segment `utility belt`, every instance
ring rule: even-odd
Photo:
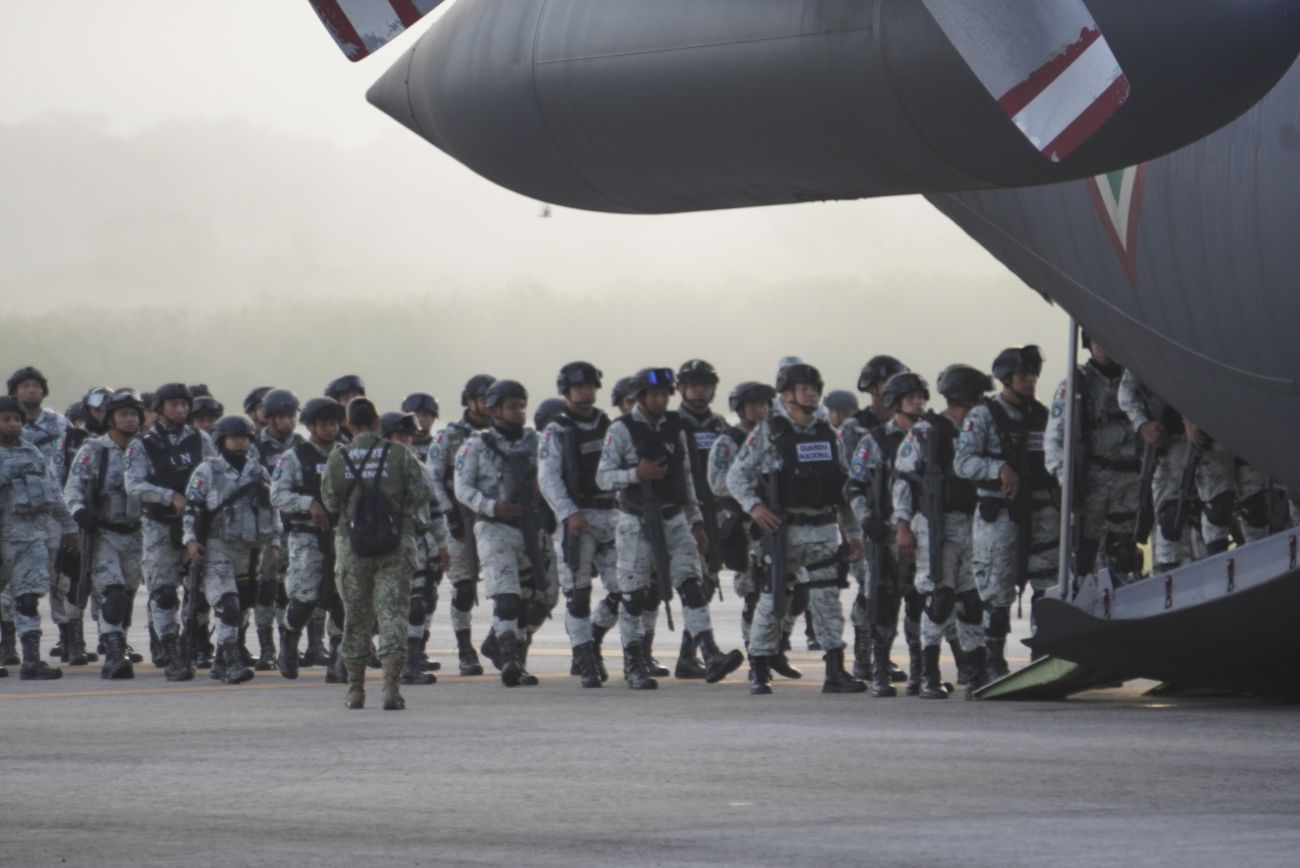
[[[1127,459],[1121,460],[1105,458],[1100,456],[1089,455],[1085,458],[1087,463],[1118,472],[1138,474],[1141,469],[1141,462],[1136,459]]]
[[[679,505],[665,505],[661,507],[660,512],[662,519],[666,520],[674,518],[683,512],[683,508]],[[622,512],[640,518],[643,514],[643,509],[640,504],[624,503],[618,507]]]
[[[174,510],[171,505],[165,505],[148,503],[142,505],[142,513],[151,520],[161,523],[168,524],[181,524],[181,517]]]
[[[834,524],[839,520],[835,511],[825,511],[816,513],[809,513],[787,512],[781,520],[788,526],[824,526]]]
[[[142,528],[140,522],[132,523],[120,523],[98,520],[96,524],[99,529],[105,530],[124,535],[131,535],[137,532]]]
[[[475,520],[478,523],[483,523],[507,526],[517,530],[521,530],[521,525],[519,520],[507,520],[494,517],[477,516]]]
[[[736,499],[731,497],[725,497],[716,499],[716,505],[720,511],[728,511],[734,513],[744,514],[745,511]]]
[[[285,532],[292,534],[295,533],[305,533],[314,535],[318,535],[322,531],[313,524],[308,522],[291,521],[285,524]]]
[[[610,496],[592,496],[590,497],[580,496],[573,498],[574,503],[581,509],[596,510],[609,510],[616,509],[618,505],[617,498]]]

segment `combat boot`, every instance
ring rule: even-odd
[[[482,656],[488,659],[496,670],[501,671],[505,662],[500,647],[500,641],[493,626],[489,631],[480,647],[479,651]]]
[[[579,667],[580,683],[583,688],[602,688],[602,679],[596,663],[594,642],[582,643],[573,649],[574,658]]]
[[[825,662],[825,678],[822,689],[823,693],[842,693],[849,694],[866,692],[866,686],[863,682],[852,677],[844,669],[844,648],[840,647],[825,653],[823,658]]]
[[[239,627],[237,641],[236,658],[241,665],[245,667],[252,667],[254,664],[254,659],[246,645],[247,630],[248,630],[247,624]]]
[[[868,680],[872,678],[872,648],[870,638],[870,632],[868,628],[854,626],[854,655],[853,676],[861,680]]]
[[[400,692],[400,686],[405,665],[405,660],[401,657],[382,658],[381,664],[383,675],[383,710],[402,710],[406,707],[404,699]]]
[[[884,698],[897,696],[897,690],[893,685],[893,681],[887,646],[882,642],[873,642],[872,653],[874,657],[872,671],[871,692],[873,697]]]
[[[356,664],[346,663],[346,680],[348,684],[348,689],[344,701],[345,708],[354,710],[364,708],[365,700],[364,684],[366,675],[366,665],[364,661]],[[333,665],[330,672],[333,672]]]
[[[764,656],[755,656],[751,654],[749,658],[750,665],[749,676],[749,694],[754,695],[768,695],[772,693],[771,680],[771,675],[768,658]]]
[[[212,667],[216,650],[206,625],[200,624],[193,644],[195,656],[194,669],[206,669]]]
[[[419,685],[429,685],[437,682],[436,676],[430,673],[425,672],[420,662],[419,653],[420,640],[416,638],[408,638],[408,650],[401,674],[401,680],[402,684]]]
[[[975,698],[974,694],[988,683],[987,660],[988,653],[986,648],[982,647],[968,653],[971,669],[970,680],[966,686],[965,699],[970,700]]]
[[[332,636],[329,640],[329,650],[325,665],[326,669],[325,678],[326,683],[346,683],[348,679],[347,671],[344,662],[341,657],[340,651],[341,639]]]
[[[125,636],[119,632],[114,632],[103,635],[105,652],[100,674],[101,679],[108,680],[121,680],[132,679],[134,675],[133,667],[130,661],[126,656]]]
[[[916,696],[920,693],[923,670],[923,656],[920,642],[908,642],[909,660],[909,673],[906,686],[906,696]]]
[[[302,632],[282,627],[279,654],[277,660],[277,667],[282,677],[292,680],[298,677],[300,664],[299,651],[298,647]]]
[[[55,680],[61,678],[63,674],[61,669],[51,667],[42,660],[40,655],[39,644],[41,633],[37,631],[30,631],[22,635],[20,639],[22,650],[22,661],[19,673],[20,680]]]
[[[707,670],[706,664],[697,657],[695,652],[696,642],[687,630],[683,629],[681,635],[681,641],[678,659],[673,673],[676,678],[683,679],[695,679],[706,678]],[[648,656],[652,641],[653,631],[647,631],[646,635],[648,642],[646,646]]]
[[[15,622],[11,621],[0,622],[0,666],[18,665],[22,662],[16,651],[17,640]]]
[[[324,628],[323,619],[318,619],[314,615],[308,621],[306,626],[307,636],[307,645],[299,661],[299,665],[305,667],[328,666],[330,661],[330,655],[324,644]],[[280,668],[284,669],[283,663]]]
[[[602,646],[603,639],[608,629],[600,627],[593,626],[593,634],[592,653],[600,681],[603,683],[608,681],[609,675],[607,668],[603,659]]]
[[[957,684],[963,686],[969,683],[971,666],[968,654],[961,647],[958,641],[950,638],[949,643],[950,650],[953,656],[957,672]]]
[[[48,656],[52,659],[56,659],[63,663],[68,663],[68,650],[69,642],[67,636],[68,630],[68,626],[65,622],[64,624],[55,624],[58,630],[59,638],[58,642],[51,648]]]
[[[208,671],[208,676],[211,680],[220,681],[224,680],[226,664],[225,649],[223,644],[218,646]]]
[[[460,676],[479,676],[485,673],[471,641],[469,628],[455,631],[458,651],[459,671]]]
[[[417,664],[422,671],[433,672],[440,671],[441,667],[440,662],[430,660],[427,653],[427,644],[430,638],[430,632],[426,629],[423,633],[418,645]]]
[[[190,665],[187,655],[181,651],[179,637],[175,634],[159,638],[160,649],[167,659],[164,671],[166,681],[188,681],[194,679],[194,670]]]
[[[519,686],[523,670],[518,660],[519,650],[519,643],[517,635],[512,631],[498,636],[493,633],[488,634],[495,637],[497,657],[493,662],[500,670],[500,677],[503,684],[508,687],[514,687]]]
[[[939,660],[940,652],[940,647],[936,646],[924,648],[922,654],[922,677],[918,696],[923,699],[948,699],[948,693],[941,681]]]
[[[653,648],[655,637],[655,629],[649,629],[644,632],[641,644],[642,653],[640,658],[648,675],[655,678],[667,677],[672,673],[654,657]],[[677,676],[680,677],[702,677],[702,670],[700,676]]]
[[[779,652],[769,658],[765,662],[770,671],[788,679],[795,680],[802,678],[803,673],[789,662],[786,652],[790,650],[790,634],[784,632]]]
[[[218,654],[224,657],[224,670],[222,674],[222,680],[227,684],[239,684],[252,680],[255,672],[244,662],[242,650],[237,638],[225,640],[222,644]]]
[[[257,628],[259,647],[259,656],[254,665],[255,671],[271,671],[277,668],[276,657],[276,650],[273,638],[273,627],[267,626]]]
[[[124,642],[126,659],[134,665],[143,662],[143,656],[136,652],[130,643],[129,636],[130,627],[132,622],[129,610],[121,626],[121,631]],[[102,646],[102,636],[100,643]]]
[[[526,669],[527,657],[532,641],[532,635],[527,635],[521,642],[519,646],[519,657],[521,674],[519,682],[521,686],[536,686],[540,683],[538,678],[530,673]]]
[[[987,659],[986,668],[989,681],[996,680],[1009,674],[1009,666],[1004,656],[1005,648],[1005,638],[986,638]]]
[[[152,664],[156,667],[161,668],[166,667],[168,660],[161,641],[151,621],[148,627],[149,639],[150,657]]]
[[[647,672],[643,656],[643,646],[641,642],[635,642],[624,647],[624,677],[630,690],[656,690],[659,683]]]
[[[84,666],[90,662],[86,649],[83,632],[83,621],[79,619],[67,623],[68,663],[72,666]]]
[[[717,683],[740,667],[744,661],[744,655],[738,649],[723,653],[715,642],[712,631],[705,631],[695,638],[695,642],[699,647],[705,659],[705,679],[707,683]]]

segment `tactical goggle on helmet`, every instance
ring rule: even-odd
[[[654,389],[663,389],[670,392],[674,390],[676,382],[675,373],[669,368],[647,368],[637,372],[632,379],[632,383],[628,391],[628,397],[635,399],[639,398],[645,392]]]
[[[603,372],[590,363],[582,361],[577,361],[565,365],[560,371],[557,377],[557,389],[559,393],[564,394],[568,387],[590,384],[599,389],[602,384]]]
[[[109,399],[113,397],[115,393],[107,387],[98,387],[89,391],[83,401],[84,407],[88,410],[101,410]]]

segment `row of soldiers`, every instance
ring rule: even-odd
[[[151,654],[170,680],[189,680],[197,667],[228,683],[246,682],[257,668],[295,679],[300,665],[326,665],[328,680],[349,680],[349,705],[357,706],[367,663],[385,669],[385,707],[401,707],[396,685],[436,682],[425,648],[442,578],[447,578],[461,675],[483,674],[470,625],[481,585],[492,606],[491,627],[480,648],[509,687],[537,683],[527,669],[528,647],[563,595],[574,674],[586,688],[606,682],[603,637],[617,625],[628,687],[652,690],[670,671],[653,657],[656,626],[677,595],[683,624],[674,676],[717,682],[740,667],[746,655],[719,646],[708,611],[724,570],[733,571],[753,694],[771,693],[772,676],[801,677],[786,657],[793,627],[802,614],[826,657],[824,691],[896,696],[895,682],[926,699],[950,695],[939,673],[940,644],[950,642],[968,693],[1005,672],[1011,605],[1027,584],[1038,597],[1056,582],[1066,388],[1058,389],[1050,411],[1034,397],[1043,357],[1032,345],[999,353],[991,376],[967,365],[951,365],[937,378],[944,411],[928,410],[929,383],[893,357],[877,355],[864,366],[858,385],[870,406],[845,391],[826,395],[819,371],[796,358],[782,359],[774,386],[744,382],[729,395],[735,425],[713,410],[719,377],[707,361],[643,370],[613,387],[617,420],[595,407],[603,375],[589,362],[571,362],[557,375],[558,398],[543,403],[527,427],[528,392],[516,381],[473,376],[462,392],[463,416],[434,433],[438,402],[425,392],[410,395],[399,412],[377,415],[358,376],[340,377],[304,406],[287,390],[264,387],[249,393],[243,416],[228,415],[206,391],[172,382],[145,396],[130,390],[91,390],[75,426],[42,406],[49,385],[34,367],[15,372],[0,406],[2,583],[23,648],[21,678],[55,678],[61,673],[40,660],[38,599],[48,591],[65,662],[87,663],[81,612],[89,604],[98,617],[103,678],[129,678],[140,659],[127,644],[133,598],[142,582],[149,593]],[[1269,482],[1173,413],[1086,337],[1092,357],[1075,375],[1081,460],[1071,547],[1076,575],[1104,566],[1123,578],[1141,574],[1143,479],[1149,480],[1160,570],[1226,546],[1234,527],[1246,540],[1268,531]],[[846,670],[842,594],[851,575],[859,581],[850,616],[854,631],[852,672]],[[905,673],[889,660],[901,615],[910,662]],[[261,654],[255,661],[244,643],[249,623],[257,629]],[[365,574],[367,594],[349,591]]]

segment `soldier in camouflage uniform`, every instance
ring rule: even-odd
[[[190,425],[210,436],[217,420],[225,415],[224,405],[211,396],[201,396],[194,398],[188,420]]]
[[[441,501],[453,505],[445,514],[450,534],[451,564],[446,573],[452,589],[451,608],[451,623],[458,647],[459,671],[462,676],[480,675],[484,672],[471,638],[471,612],[477,601],[477,584],[479,580],[479,567],[472,528],[473,512],[460,507],[454,496],[454,475],[456,458],[464,444],[474,433],[485,429],[490,423],[484,403],[487,390],[495,380],[492,376],[480,374],[470,378],[462,391],[461,404],[465,409],[461,418],[450,423],[435,434],[427,459],[434,485],[439,490]]]
[[[428,659],[427,648],[433,617],[439,603],[438,584],[446,573],[447,564],[443,564],[438,552],[443,548],[449,549],[449,541],[440,542],[433,534],[434,523],[439,521],[446,529],[446,513],[452,506],[438,498],[443,488],[432,485],[432,469],[427,460],[434,441],[433,428],[440,414],[439,402],[431,393],[416,392],[409,395],[402,401],[401,410],[414,415],[418,429],[408,445],[425,466],[435,496],[430,502],[426,525],[429,529],[422,538],[420,549],[421,568],[417,573],[416,580],[423,572],[425,580],[419,583],[422,594],[421,604],[425,617],[419,648],[415,663],[424,671],[436,671],[441,665]],[[412,664],[408,651],[408,667]]]
[[[22,438],[25,409],[14,397],[2,397],[0,401],[0,590],[11,587],[15,602],[16,628],[22,647],[21,679],[47,680],[61,677],[61,670],[51,668],[41,660],[39,646],[40,632],[39,599],[49,591],[53,559],[49,553],[60,545],[75,546],[77,527],[67,510],[59,484],[57,470],[36,447]],[[49,540],[52,532],[59,538],[54,544]]]
[[[1137,515],[1140,466],[1137,438],[1128,417],[1119,404],[1119,388],[1125,369],[1111,358],[1099,343],[1085,335],[1082,343],[1091,351],[1091,360],[1079,368],[1075,378],[1076,400],[1075,410],[1080,438],[1076,447],[1082,472],[1075,475],[1075,504],[1078,514],[1079,539],[1072,540],[1074,575],[1089,575],[1098,567],[1098,555],[1120,581],[1133,581],[1141,574],[1142,556],[1133,538]],[[1065,405],[1068,383],[1064,380],[1056,391],[1047,428],[1045,447],[1046,468],[1063,484],[1065,476],[1064,450],[1067,433],[1065,426]]]
[[[133,440],[126,451],[125,491],[140,500],[144,516],[142,528],[144,579],[150,595],[151,625],[159,647],[154,656],[155,665],[166,665],[166,679],[173,681],[191,680],[194,673],[187,655],[180,649],[178,612],[180,607],[178,588],[185,565],[182,524],[187,502],[185,494],[191,473],[200,462],[217,454],[209,436],[186,424],[192,401],[188,387],[180,382],[162,385],[154,394],[154,402],[159,411],[159,419],[146,434]],[[201,608],[210,608],[210,603],[205,600]]]
[[[526,671],[526,657],[532,635],[547,617],[545,546],[537,484],[538,437],[533,429],[526,426],[527,390],[514,380],[496,380],[488,390],[483,403],[491,416],[491,427],[466,442],[457,457],[454,480],[456,498],[475,514],[474,535],[487,596],[493,601],[495,652],[491,655],[499,660],[502,683],[508,687],[537,685],[538,680]]]
[[[633,377],[622,377],[617,381],[611,391],[610,399],[613,408],[618,415],[630,413],[635,405],[635,401],[629,397],[629,391],[632,386]]]
[[[844,671],[844,618],[839,595],[847,583],[847,562],[862,558],[862,537],[844,495],[848,466],[831,425],[816,416],[824,384],[818,370],[801,362],[781,369],[775,387],[780,399],[774,416],[758,423],[748,436],[727,473],[727,489],[758,529],[767,534],[783,534],[787,560],[784,576],[766,576],[769,586],[755,607],[749,642],[750,694],[770,694],[771,661],[780,653],[784,623],[777,615],[777,596],[794,590],[793,613],[804,607],[810,612],[818,642],[825,651],[824,693],[855,693],[865,691],[865,685]],[[772,503],[769,481],[774,480],[778,503]]]
[[[650,673],[645,644],[646,620],[656,609],[657,585],[670,584],[682,598],[682,623],[704,655],[707,682],[715,683],[740,666],[744,657],[737,649],[723,654],[714,638],[699,556],[708,546],[691,474],[685,428],[678,415],[666,409],[676,381],[671,369],[643,369],[634,376],[629,395],[637,405],[609,427],[595,478],[602,490],[619,493],[620,513],[616,528],[618,581],[621,598],[620,631],[623,645],[625,678],[632,689],[655,689],[658,685]],[[651,536],[661,526],[663,547],[656,552]],[[655,568],[656,561],[666,562],[667,580]]]
[[[856,395],[847,390],[832,390],[826,394],[823,400],[831,427],[838,432],[848,420],[861,410],[860,404]]]
[[[194,471],[187,486],[183,537],[191,562],[200,565],[202,587],[217,616],[217,653],[208,676],[235,685],[252,679],[254,674],[240,653],[239,634],[246,610],[254,597],[259,563],[264,553],[272,569],[277,568],[282,527],[279,516],[270,504],[269,475],[251,452],[255,433],[252,423],[243,416],[225,416],[214,427],[214,441],[218,454],[203,461]]]
[[[254,665],[255,671],[269,671],[277,667],[274,633],[278,621],[282,626],[286,604],[285,575],[288,563],[287,555],[289,543],[286,531],[275,542],[282,556],[274,562],[263,554],[256,587],[256,600],[253,613],[259,644],[259,656]],[[258,410],[265,423],[257,435],[253,452],[270,477],[282,456],[304,440],[296,431],[298,421],[299,399],[288,389],[275,388],[264,394]],[[245,648],[244,634],[248,624],[240,626],[240,648]]]
[[[968,413],[994,386],[989,376],[967,365],[953,365],[940,374],[937,387],[948,403],[944,413],[929,412],[910,428],[898,452],[892,494],[897,547],[902,559],[915,558],[916,565],[915,587],[925,602],[920,619],[923,668],[919,697],[926,699],[945,699],[949,695],[940,678],[939,660],[941,642],[949,630],[954,628],[970,669],[967,684],[967,699],[987,681],[983,606],[976,588],[972,566],[972,527],[977,500],[975,487],[967,480],[957,478],[953,466],[958,435]]]
[[[249,419],[258,435],[263,431],[267,424],[262,405],[265,396],[274,389],[270,386],[259,386],[251,390],[246,396],[243,403],[243,409],[245,414]],[[191,390],[192,397],[196,399],[205,396],[195,393]]]
[[[346,612],[342,650],[350,683],[344,706],[351,709],[363,708],[365,672],[371,656],[372,627],[378,624],[385,710],[400,710],[406,706],[399,689],[406,656],[411,577],[416,566],[416,517],[432,496],[424,471],[411,451],[384,443],[378,433],[380,417],[370,400],[356,397],[347,406],[347,423],[354,437],[349,445],[332,451],[327,461],[321,492],[322,503],[329,514],[338,518],[335,542],[337,555],[336,576]],[[381,519],[368,508],[384,498],[391,509],[390,517],[400,536],[396,539],[375,540],[363,532],[367,518]],[[379,554],[363,554],[354,550],[354,535],[361,544],[376,545]],[[363,503],[369,506],[364,514],[359,506]],[[381,520],[374,526],[385,527]]]
[[[93,538],[93,554],[83,546],[82,556],[93,558],[89,568],[95,597],[100,601],[98,627],[105,653],[100,678],[117,680],[134,678],[126,637],[132,603],[143,579],[142,564],[141,505],[138,498],[127,494],[124,483],[127,448],[143,423],[144,405],[137,392],[127,389],[113,393],[103,408],[109,432],[82,445],[73,459],[63,493],[73,520],[83,529],[83,539]]]
[[[310,437],[282,454],[272,475],[270,493],[272,505],[279,510],[286,537],[288,567],[285,577],[286,603],[277,667],[284,678],[296,679],[299,671],[298,647],[303,629],[310,627],[324,588],[330,613],[340,634],[344,618],[342,602],[334,586],[334,539],[330,518],[322,503],[321,484],[328,458],[335,446],[345,410],[328,397],[308,400],[300,417]],[[326,680],[338,680],[337,668],[330,665]],[[334,657],[337,657],[339,639],[334,639]]]
[[[1049,413],[1034,397],[1043,357],[1036,345],[1004,350],[993,362],[993,375],[1004,386],[1001,394],[976,406],[967,417],[958,444],[955,462],[956,475],[976,483],[979,501],[973,532],[973,564],[977,586],[985,608],[986,645],[991,678],[1001,677],[1009,671],[1005,658],[1005,642],[1010,630],[1010,606],[1026,583],[1032,587],[1035,600],[1058,582],[1059,546],[1059,509],[1054,480],[1046,470],[1043,441]]]

